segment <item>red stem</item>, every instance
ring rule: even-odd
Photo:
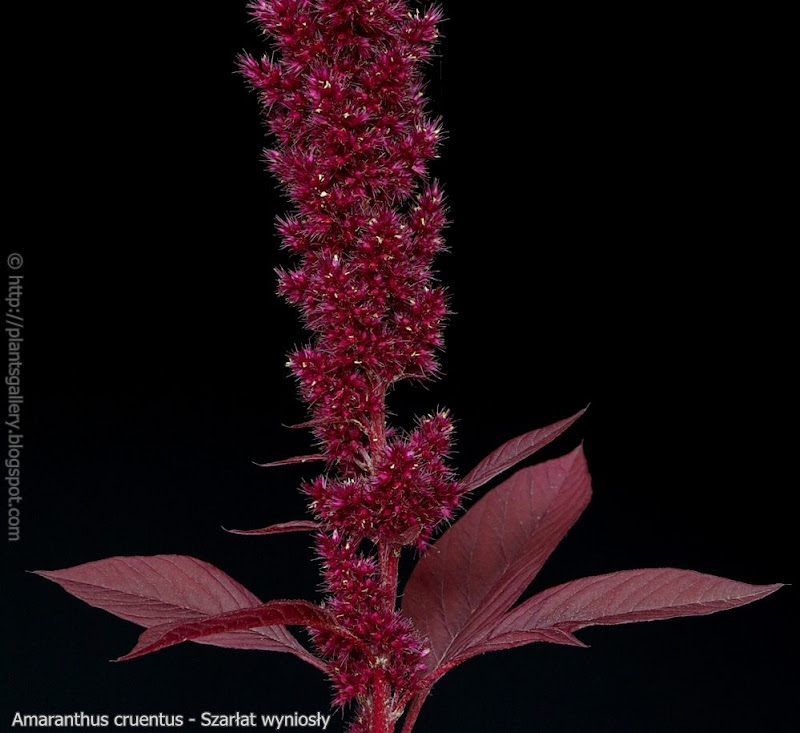
[[[394,610],[397,594],[398,571],[400,552],[400,547],[386,542],[380,542],[378,549],[380,577],[387,598],[390,599],[387,603],[391,607],[387,610]]]
[[[413,699],[406,715],[401,733],[411,733],[412,730],[422,707],[430,691],[431,687],[429,686],[422,689]]]
[[[376,665],[373,681],[372,704],[372,722],[371,733],[394,733],[393,700],[391,686],[385,674],[382,660],[375,660]],[[377,549],[378,554],[380,582],[383,590],[384,603],[387,611],[393,611],[396,603],[400,548],[384,540],[379,542]],[[382,409],[374,415],[371,427],[371,453],[373,462],[386,451],[386,384],[377,379],[373,379],[373,388],[375,396],[382,405]]]
[[[372,722],[371,733],[393,733],[394,727],[391,716],[389,683],[385,676],[384,670],[376,667],[373,684],[372,711]]]
[[[371,733],[392,733],[394,730],[393,703],[390,684],[386,677],[382,666],[376,666],[373,684],[372,707],[372,726]],[[400,552],[400,548],[385,541],[380,541],[378,547],[380,580],[384,593],[385,602],[389,610],[394,610],[397,594],[398,569]],[[380,660],[376,660],[376,665],[380,665]]]
[[[459,664],[459,661],[451,661],[437,668],[435,672],[427,676],[423,681],[423,685],[419,691],[410,699],[410,705],[405,717],[402,733],[411,733],[422,707],[436,682],[447,672]],[[409,697],[404,697],[400,702],[398,707],[403,708],[409,703]]]

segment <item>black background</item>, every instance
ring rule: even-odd
[[[593,503],[536,580],[533,590],[585,575],[644,566],[684,567],[755,583],[795,581],[795,414],[793,284],[781,220],[788,210],[788,188],[783,185],[788,125],[780,79],[782,19],[658,14],[609,16],[609,10],[519,11],[447,2],[442,57],[429,69],[432,110],[443,115],[449,136],[433,171],[446,187],[453,222],[438,272],[453,294],[443,380],[424,387],[402,384],[389,399],[399,425],[411,425],[412,415],[448,405],[458,419],[457,467],[462,473],[503,440],[592,406],[580,423],[543,454],[551,458],[583,441],[595,485]],[[295,658],[186,644],[124,665],[107,663],[133,646],[138,628],[81,603],[24,570],[61,568],[113,555],[181,553],[213,562],[263,598],[317,597],[317,576],[305,535],[253,538],[227,535],[219,527],[253,527],[303,516],[297,484],[313,468],[258,469],[251,464],[308,451],[308,435],[281,427],[305,418],[283,364],[286,351],[305,338],[294,312],[274,295],[274,267],[287,263],[273,232],[274,217],[287,209],[259,159],[263,138],[255,99],[233,73],[236,52],[263,48],[241,2],[92,4],[38,11],[11,24],[22,44],[10,72],[13,175],[6,248],[24,255],[24,467],[22,541],[4,545],[4,728],[14,712],[306,712],[330,709],[322,675]],[[462,731],[789,731],[796,722],[795,590],[790,587],[759,603],[717,616],[583,631],[589,650],[539,645],[480,657],[453,671],[436,687],[418,722],[419,733]]]

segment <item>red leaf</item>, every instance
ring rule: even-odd
[[[272,525],[260,529],[250,530],[230,530],[223,528],[227,532],[240,535],[264,535],[277,534],[301,531],[313,531],[320,529],[321,525],[317,522],[306,520],[296,520]]]
[[[589,476],[582,449],[578,448],[566,456],[521,470],[487,494],[444,534],[418,563],[405,588],[403,610],[429,640],[431,647],[429,669],[433,671],[485,639],[500,618],[515,602],[534,578],[548,557],[588,504],[591,492]]]
[[[304,422],[292,424],[282,424],[282,427],[289,429],[302,429],[330,424],[334,420],[331,418],[316,418]]]
[[[572,416],[549,426],[535,430],[506,442],[486,457],[464,477],[460,485],[464,491],[470,491],[486,483],[499,474],[528,457],[552,441],[564,432],[585,412],[587,407]]]
[[[327,460],[325,456],[321,454],[313,454],[309,455],[305,455],[297,456],[273,462],[265,463],[255,463],[255,466],[267,468],[302,463]]]
[[[218,634],[249,629],[253,627],[277,625],[299,625],[334,632],[355,642],[355,637],[338,625],[334,616],[328,611],[307,601],[297,600],[281,600],[266,603],[254,608],[247,608],[193,621],[164,624],[150,628],[142,633],[135,647],[128,653],[115,661],[122,661],[145,655],[188,640],[193,640]]]
[[[693,571],[660,568],[629,570],[575,580],[539,593],[508,613],[490,634],[489,640],[494,643],[521,633],[556,630],[570,633],[586,626],[620,624],[709,614],[747,604],[760,599],[776,591],[783,584],[753,585]]]
[[[240,609],[258,607],[262,603],[254,594],[213,565],[188,556],[174,555],[114,557],[60,570],[34,572],[57,583],[68,592],[89,604],[144,627],[151,627],[179,621],[189,621]],[[284,626],[259,626],[205,637],[198,642],[222,647],[287,652],[292,653],[324,671],[327,667],[324,663],[305,649]]]
[[[459,663],[483,653],[513,648],[537,642],[546,642],[557,644],[575,646],[586,648],[587,646],[573,635],[561,629],[555,628],[538,629],[503,633],[496,637],[491,635],[485,640],[466,649],[455,661]]]
[[[485,652],[500,650],[538,641],[545,641],[553,643],[585,647],[587,646],[570,634],[564,632],[547,630],[547,631],[530,633],[526,635],[525,641],[509,644],[493,644],[487,641],[477,646],[470,648],[468,652],[449,662],[438,667],[424,678],[418,691],[409,694],[401,700],[401,706],[409,705],[404,722],[402,733],[410,733],[413,728],[422,707],[436,682],[448,672],[461,663],[472,657]]]

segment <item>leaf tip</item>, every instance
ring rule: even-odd
[[[751,585],[753,591],[750,595],[750,599],[745,602],[748,603],[762,599],[774,593],[784,587],[792,584],[781,583],[777,583],[758,585]]]
[[[154,649],[149,649],[144,645],[143,645],[140,637],[135,646],[127,653],[117,658],[111,659],[109,661],[114,663],[125,662],[138,657],[144,656]]]

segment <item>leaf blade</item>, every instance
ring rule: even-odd
[[[277,523],[260,529],[248,530],[242,530],[222,528],[228,533],[240,535],[266,535],[287,533],[305,531],[315,531],[320,529],[322,525],[317,522],[309,520],[295,520],[287,522]]]
[[[325,461],[327,457],[323,454],[310,454],[306,455],[300,455],[276,461],[264,463],[253,462],[257,467],[266,468],[278,467],[282,466],[320,461]]]
[[[531,431],[508,441],[496,449],[477,464],[464,478],[461,483],[461,487],[465,492],[473,490],[486,483],[496,476],[525,459],[554,440],[564,432],[576,421],[581,417],[588,408],[584,408],[574,415],[551,425]]]
[[[456,661],[460,663],[480,654],[524,646],[532,643],[543,642],[587,648],[587,645],[568,632],[557,628],[548,628],[546,629],[537,629],[526,631],[507,632],[496,636],[491,636],[483,641],[467,648],[458,657]]]
[[[280,600],[269,602],[253,608],[247,608],[186,622],[169,623],[151,627],[143,631],[132,651],[114,661],[125,661],[157,651],[183,642],[220,634],[246,630],[252,627],[298,625],[334,632],[356,642],[355,637],[341,627],[330,612],[307,601],[297,600]]]
[[[670,568],[648,568],[617,572],[571,581],[539,593],[508,613],[495,628],[490,638],[496,638],[505,634],[547,629],[558,629],[571,633],[584,627],[596,625],[611,625],[709,614],[754,602],[778,590],[783,584],[754,585],[693,571]]]
[[[262,603],[254,594],[215,566],[192,557],[180,555],[157,555],[153,556],[118,556],[54,571],[39,570],[33,573],[60,585],[64,590],[90,605],[146,628],[176,621],[187,621],[238,609],[256,607]],[[227,633],[207,637],[198,642],[223,647],[292,653],[323,670],[328,668],[323,662],[305,649],[285,627],[271,626]]]
[[[445,533],[422,558],[413,571],[405,589],[402,608],[431,643],[429,670],[435,670],[486,638],[496,623],[526,589],[551,553],[588,504],[591,493],[590,480],[582,448],[578,447],[567,455],[520,471],[488,493]]]

